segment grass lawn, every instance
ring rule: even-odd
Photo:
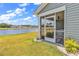
[[[34,42],[33,39],[37,36],[36,33],[32,32],[33,33],[18,34],[15,35],[15,34],[12,35],[0,36],[0,55],[3,56],[63,56],[64,54],[59,51],[54,45],[49,44],[45,42]]]
[[[16,30],[16,28],[0,28],[0,30]]]

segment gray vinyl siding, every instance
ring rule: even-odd
[[[62,6],[66,4],[63,3],[50,3],[39,13],[41,13],[54,9]]]
[[[66,14],[65,18],[66,16],[66,21],[64,27],[65,25],[65,36],[67,37],[76,38],[74,39],[79,39],[79,4],[66,4]]]
[[[77,3],[69,3],[71,4],[66,3],[62,4],[64,3],[51,3],[47,5],[40,13],[41,13],[54,9],[65,5],[66,7],[66,9],[64,15],[64,36],[67,37],[75,38],[75,39],[79,40],[79,4]]]

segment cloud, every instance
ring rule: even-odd
[[[28,17],[24,18],[24,20],[30,20],[31,18],[32,17]]]
[[[24,8],[16,8],[15,10],[11,10],[5,11],[8,13],[0,15],[0,23],[10,23],[11,22],[12,24],[12,18],[16,17],[17,16],[22,16],[23,12],[25,12],[26,9]],[[13,11],[13,12],[12,13],[12,11]]]
[[[35,16],[34,14],[31,18],[30,16],[25,18],[24,19],[25,24],[34,25],[38,25],[38,21],[36,17]],[[33,18],[33,16],[34,16],[34,17]]]
[[[32,3],[35,5],[40,5],[42,3]]]
[[[6,14],[6,16],[11,17],[9,18],[16,16],[16,14],[14,13],[8,13],[10,14]]]
[[[32,18],[30,16],[25,18],[20,18],[10,21],[11,24],[22,25],[27,24],[31,25],[29,24],[32,24]]]
[[[33,17],[36,17],[34,14]]]
[[[9,11],[5,11],[8,13],[12,12],[12,10],[7,10]]]
[[[14,13],[10,13],[8,14],[4,14],[0,16],[0,20],[4,20],[9,19],[17,15]]]
[[[15,16],[17,15],[14,13],[7,13],[9,14],[4,14],[0,16],[0,23],[10,23],[10,19]]]
[[[17,8],[15,11],[16,14],[21,14],[19,13],[25,12],[26,9],[25,8],[19,9],[21,8]]]
[[[19,18],[12,20],[11,19],[9,20],[10,19],[5,20],[5,23],[13,24],[16,25],[14,24],[19,25],[26,25],[24,24],[29,25],[37,25],[38,22],[36,21],[38,21],[35,17],[31,16],[32,17],[29,16],[24,18]]]
[[[34,21],[34,18],[37,17],[35,15],[31,15],[31,16],[25,17],[25,15],[27,16],[26,14],[28,14],[29,11],[27,13],[26,8],[24,6],[28,6],[26,4],[21,4],[20,6],[22,6],[22,8],[17,8],[13,10],[8,10],[8,11],[7,10],[5,14],[0,15],[0,23],[9,23],[9,24],[17,24],[18,25],[18,24],[29,24],[29,25],[36,22],[36,21]],[[16,17],[16,16],[22,16],[19,18],[19,17]],[[24,15],[25,18],[22,17]],[[22,17],[22,18],[21,17]]]
[[[19,4],[20,7],[24,7],[28,5],[28,3],[23,3]]]
[[[9,18],[10,17],[6,17],[0,16],[1,20],[0,18],[0,23],[10,23]]]

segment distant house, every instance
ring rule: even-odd
[[[31,25],[11,25],[10,28],[22,29],[37,29],[38,27],[39,26]]]
[[[10,28],[16,28],[18,26],[12,25],[11,24]]]
[[[38,16],[39,20],[39,38],[40,40],[43,39],[47,41],[55,43],[62,44],[64,43],[64,38],[69,37],[69,38],[73,38],[77,40],[79,40],[79,4],[77,3],[44,3],[40,5],[34,13],[34,14]],[[49,31],[47,31],[47,27],[48,29]],[[50,31],[51,29],[53,31]]]

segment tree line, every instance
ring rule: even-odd
[[[0,28],[10,28],[12,26],[10,24],[2,23],[0,24]]]

